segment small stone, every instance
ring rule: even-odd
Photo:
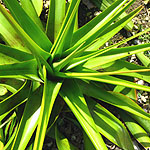
[[[137,84],[144,85],[144,81],[143,80],[139,80],[138,79]]]
[[[141,96],[141,99],[145,104],[147,100],[146,99],[144,96]]]
[[[148,22],[149,18],[148,15],[146,18],[145,16],[145,20],[147,20]]]
[[[100,11],[96,11],[94,14],[94,16],[98,16],[101,12]]]
[[[140,28],[136,25],[134,25],[134,28],[138,30]]]
[[[75,141],[76,140],[76,136],[72,135],[71,138],[72,141]]]

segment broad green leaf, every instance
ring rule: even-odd
[[[78,120],[84,130],[88,136],[95,147],[97,149],[103,149],[103,150],[107,149],[104,142],[102,138],[98,132],[94,122],[92,118],[85,100],[83,96],[81,91],[80,91],[79,87],[75,81],[76,80],[65,80],[64,83],[65,83],[62,88],[60,92],[61,92],[61,95],[74,114]]]
[[[5,117],[5,113],[7,114],[14,109],[26,101],[27,101],[29,92],[30,92],[30,81],[26,81],[18,91],[10,96],[4,100],[0,102],[0,109],[1,107],[0,112],[0,122],[3,118],[4,115]]]
[[[34,24],[38,25],[43,31],[44,29],[39,17],[38,17],[42,10],[43,6],[42,0],[34,1],[34,2],[33,4],[33,0],[20,0],[21,4],[21,5],[24,10],[28,15],[28,16],[32,17],[30,18],[36,23]],[[37,12],[38,10],[38,14]]]
[[[32,20],[26,13],[16,0],[4,0],[5,3],[14,18],[23,29],[30,37],[35,43],[43,49],[48,52],[52,45],[51,43],[45,34]]]
[[[65,150],[77,150],[77,148],[72,145],[68,140],[68,139],[63,136],[59,131],[56,125],[55,128],[55,133],[56,141],[58,148],[58,149]]]
[[[121,1],[119,0],[117,1],[106,10],[100,14],[91,21],[76,31],[73,36],[72,43],[73,45],[78,43],[81,42],[81,43],[87,40],[88,38],[93,37],[97,38],[99,34],[97,34],[97,32],[101,32],[104,30],[100,30],[102,27],[107,24],[107,26],[107,27],[114,21],[113,19],[111,23],[110,21],[116,12],[119,12],[119,10],[127,1],[125,0]],[[108,21],[110,23],[108,24],[106,23],[108,23]]]
[[[108,50],[106,48],[106,53],[105,51],[98,54],[97,55],[99,56],[91,59],[88,58],[88,61],[84,64],[84,68],[85,67],[93,69],[96,68],[101,65],[103,65],[110,62],[126,57],[136,53],[142,52],[148,50],[150,48],[150,44],[141,44],[143,45],[139,45],[127,47],[119,48],[115,48]]]
[[[140,143],[143,147],[148,148],[150,147],[150,139],[148,135],[144,129],[133,119],[126,113],[120,110],[119,109],[119,114],[120,114],[122,119],[125,123],[127,127],[136,140]]]
[[[0,78],[18,78],[16,77],[23,78],[28,79],[28,78],[33,80],[42,81],[38,76],[37,69],[37,64],[35,59],[32,59],[34,60],[18,63],[4,65],[0,65]]]
[[[49,14],[46,28],[46,32],[51,41],[54,42],[59,32],[65,17],[66,5],[66,0],[56,0],[54,1],[50,1]]]
[[[121,86],[116,86],[114,90],[114,92],[118,92],[123,94],[127,96],[136,102],[137,100],[137,94],[135,89],[125,88],[127,87]]]
[[[125,57],[130,55],[130,52],[131,50],[132,52],[133,48],[128,51],[129,53],[126,53],[126,52],[122,54],[121,52],[117,53],[115,57],[114,55],[115,52],[110,50],[113,50],[110,48],[102,49],[98,50],[98,48],[104,44],[106,42],[119,31],[123,28],[128,21],[132,19],[135,15],[136,14],[142,9],[140,7],[136,9],[136,10],[132,12],[127,16],[121,20],[120,20],[114,24],[104,31],[100,37],[92,44],[87,48],[84,50],[90,52],[90,54],[83,54],[83,56],[73,59],[71,63],[70,61],[70,66],[66,69],[70,69],[87,61],[87,63],[91,64],[95,64],[94,60],[95,62],[96,60],[96,64],[99,65],[97,62],[100,61],[100,60],[97,59],[101,59],[101,61],[102,62],[103,60],[103,64],[107,63],[108,60],[105,58],[107,58],[110,60],[108,61],[113,61],[112,59],[121,59],[119,58]],[[110,53],[109,52],[114,54],[113,57],[114,58],[111,58],[112,55],[110,55],[110,57],[106,55]],[[144,51],[146,51],[148,48],[148,46],[146,50],[146,47],[144,50],[144,48],[140,51],[139,49],[139,52]],[[104,59],[103,57],[102,60],[100,55],[104,55]],[[115,48],[116,52],[118,49]],[[136,52],[138,53],[138,51],[134,52],[136,53]],[[91,62],[92,60],[92,63]]]
[[[12,48],[8,46],[0,44],[0,64],[9,64],[18,62],[25,61],[33,59],[33,56],[30,54],[19,50],[14,48]]]
[[[105,19],[107,18],[108,23],[105,20],[104,25],[104,26],[101,27],[97,25],[95,28],[96,28],[96,32],[95,30],[94,32],[89,34],[89,36],[87,36],[83,37],[83,41],[84,39],[88,45],[90,43],[94,40],[99,36],[100,37],[97,41],[97,42],[94,43],[92,47],[90,47],[87,49],[88,51],[92,50],[96,50],[100,47],[107,41],[111,38],[123,28],[135,15],[136,14],[138,13],[141,8],[140,7],[135,10],[129,14],[129,15],[125,17],[113,24],[113,22],[118,16],[120,14],[125,11],[133,2],[134,1],[130,1],[130,3],[122,9],[119,13],[119,14],[115,15],[114,17],[110,17],[109,20],[106,16]],[[77,42],[78,44],[81,40],[82,42],[82,37],[80,41],[79,39],[79,42]],[[116,6],[115,8],[117,8]],[[112,12],[112,9],[111,10]],[[105,23],[106,22],[106,25]]]
[[[3,150],[4,146],[5,138],[4,139],[3,129],[0,127],[0,150]],[[1,120],[0,122],[0,126],[1,126]]]
[[[38,123],[38,120],[40,112],[40,107],[42,96],[42,91],[43,89],[41,85],[37,90],[30,94],[29,98],[26,104],[24,112],[20,122],[19,127],[17,131],[17,133],[14,140],[13,145],[11,149],[14,150],[14,149],[21,150],[25,149]]]
[[[62,82],[58,82],[49,80],[47,79],[47,75],[46,75],[47,73],[45,68],[45,66],[43,70],[44,74],[44,89],[43,94],[41,107],[40,114],[39,118],[38,125],[37,129],[36,134],[34,145],[34,149],[37,150],[42,150],[42,148],[46,132],[49,119],[54,103],[59,91],[62,84]]]
[[[83,132],[84,146],[84,148],[85,150],[92,149],[90,150],[94,149],[93,143],[91,142],[89,138],[85,132]]]
[[[138,70],[142,69],[146,69],[146,67],[142,66],[127,62],[128,61],[121,60],[117,60],[113,62],[111,62],[107,64],[102,65],[101,68],[98,69],[103,69],[105,71],[129,71],[134,69]],[[127,73],[119,74],[122,75],[129,76],[138,78],[147,81],[145,82],[150,82],[150,73],[149,71],[147,72],[130,72],[129,74]]]
[[[38,15],[39,17],[42,11],[43,5],[43,0],[32,0],[32,2]]]
[[[74,78],[83,80],[87,80],[91,81],[90,80],[104,83],[108,83],[114,85],[120,85],[125,87],[137,89],[145,91],[149,91],[148,92],[150,91],[150,87],[145,86],[143,85],[137,84],[133,82],[128,81],[117,77],[105,75],[103,75],[108,73],[101,73],[94,71],[91,70],[91,74],[90,72],[78,73],[74,72],[66,73],[56,73],[56,76],[66,78]],[[112,74],[117,72],[111,72]]]
[[[146,29],[145,30],[134,35],[121,41],[120,41],[117,43],[110,46],[109,46],[102,51],[108,52],[107,51],[109,50],[117,47],[120,46],[125,43],[133,39],[139,37],[137,36],[141,36],[141,35],[150,31],[150,28]],[[64,57],[71,53],[72,53],[75,48],[73,47],[69,49],[68,49],[64,52],[63,52],[62,56]],[[94,43],[99,40],[99,38],[97,40],[93,41],[94,42],[90,44],[85,48],[84,46],[84,51],[86,49]],[[94,49],[93,50],[91,46],[91,51],[95,50],[96,48]],[[88,50],[88,53],[92,53],[93,52],[89,52]],[[102,50],[99,51],[100,53],[101,51]],[[87,53],[87,51],[85,52]],[[99,45],[98,46],[99,48]],[[96,50],[97,51],[99,50]]]
[[[121,94],[113,92],[108,92],[103,89],[99,87],[94,84],[82,82],[81,83],[79,82],[80,85],[82,89],[83,93],[87,95],[100,100],[115,106],[131,113],[137,116],[138,117],[144,118],[150,120],[150,115],[148,113],[144,112],[144,110],[133,101],[129,98]]]
[[[138,124],[140,124],[142,128],[143,126],[143,128],[146,132],[150,134],[150,120],[148,119],[143,118],[141,117],[137,117],[136,114],[129,114],[132,118],[138,122]]]
[[[7,20],[5,16],[0,12],[0,26],[1,30],[0,31],[0,35],[2,35],[3,40],[9,45],[14,48],[20,49],[21,51],[30,52],[27,47],[26,47],[24,42],[20,37],[18,32],[16,31],[15,30],[11,23]]]
[[[91,107],[90,111],[93,117],[98,130],[101,134],[102,134],[108,139],[112,142],[117,145],[121,148],[125,150],[134,150],[133,146],[132,141],[128,132],[122,123],[122,122],[106,109],[97,103],[93,100],[88,98],[87,100],[88,102],[89,107]]]
[[[107,0],[101,0],[103,1],[99,0],[91,0],[91,2],[93,2],[99,9],[103,11],[108,8],[108,7],[112,5],[112,3],[116,1],[117,0],[109,0],[111,1]],[[133,25],[134,25],[132,21],[130,21],[124,28],[127,30],[131,31],[133,27]],[[121,19],[127,15],[126,12],[122,13],[118,18],[119,19]]]
[[[51,47],[50,53],[53,53],[53,56],[56,56],[57,54],[57,57],[60,57],[62,53],[64,45],[65,45],[66,41],[65,42],[67,35],[71,34],[69,33],[73,20],[74,22],[74,18],[77,12],[80,1],[81,0],[71,0],[71,2],[68,9],[62,25],[59,33],[54,43],[52,49]]]
[[[145,57],[144,53],[140,52],[142,53],[137,53],[136,55],[141,62],[142,62],[144,66],[149,67],[150,67],[150,60],[146,55]]]
[[[48,72],[52,74],[53,71],[52,70],[50,66],[47,62],[46,59],[48,59],[50,56],[50,54],[45,51],[38,46],[24,31],[17,23],[11,15],[0,5],[0,9],[4,16],[10,21],[17,32],[19,32],[19,33],[21,37],[27,45],[27,46],[32,54],[34,55],[37,60],[40,72],[42,74],[41,64],[44,64],[46,67],[48,71]]]
[[[114,92],[123,93],[121,94],[125,95],[130,98],[135,102],[137,102],[137,90],[135,89],[127,88],[123,86],[115,86],[113,89]],[[123,79],[133,82],[134,82],[134,78],[133,77],[123,76]]]

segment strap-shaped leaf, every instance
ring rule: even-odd
[[[82,82],[79,82],[80,85],[82,89],[83,93],[87,95],[103,101],[110,104],[120,108],[131,113],[136,115],[138,119],[139,115],[142,119],[143,118],[150,120],[150,115],[147,113],[139,106],[133,101],[129,98],[121,94],[116,94],[113,92],[108,92],[103,89],[99,87],[94,84]]]
[[[46,51],[50,51],[48,50],[50,49],[52,45],[51,43],[45,34],[32,20],[25,12],[22,7],[21,7],[17,1],[18,0],[4,0],[4,1],[6,5],[10,11],[12,15],[18,23],[23,29],[32,39],[36,43],[43,49]]]
[[[101,32],[102,32],[112,24],[115,20],[117,16],[115,16],[115,14],[117,15],[116,13],[122,14],[121,13],[124,11],[119,11],[123,5],[128,1],[124,0],[122,1],[118,0],[107,9],[96,17],[91,21],[84,26],[82,27],[74,33],[72,43],[73,45],[77,43],[83,42],[84,41],[88,41],[88,44],[99,36]],[[124,7],[127,8],[129,7]],[[123,10],[125,11],[124,8]],[[129,4],[130,6],[130,3]]]
[[[37,90],[32,93],[31,93],[27,102],[26,105],[21,121],[18,128],[17,133],[13,142],[12,150],[16,149],[20,150],[25,149],[38,123],[38,119],[40,114],[40,106],[42,98],[42,93],[43,89],[41,85],[40,87],[36,89]]]
[[[21,5],[24,10],[28,15],[29,16],[30,16],[35,23],[37,25],[43,30],[44,30],[43,26],[39,17],[38,17],[42,10],[43,6],[42,0],[35,0],[37,1],[34,0],[34,2],[33,4],[33,0],[20,0],[21,4]]]
[[[30,52],[27,47],[26,47],[24,42],[23,39],[20,38],[19,34],[14,28],[12,25],[2,13],[0,11],[0,26],[1,30],[0,31],[0,35],[2,35],[3,40],[9,45],[14,48],[16,48],[22,51],[28,52],[28,53]]]
[[[142,9],[140,7],[138,8],[129,14],[129,15],[122,19],[117,22],[108,28],[104,34],[100,37],[97,40],[97,41],[92,44],[87,48],[86,47],[85,51],[95,51],[89,54],[89,55],[85,53],[82,57],[78,57],[77,59],[73,59],[71,63],[70,61],[70,66],[67,68],[70,69],[82,63],[87,61],[88,60],[93,62],[93,59],[98,59],[97,57],[101,55],[106,52],[106,54],[110,52],[107,52],[112,49],[110,47],[110,49],[108,48],[107,50],[107,48],[103,50],[102,49],[98,50],[98,48],[104,44],[106,42],[114,35],[123,28],[128,21],[132,19],[135,15],[136,14]],[[121,55],[119,51],[119,56]],[[118,57],[114,57],[114,59],[116,58]],[[103,61],[104,63],[107,61]],[[104,60],[103,58],[102,60]],[[99,65],[98,63],[97,65]],[[126,54],[127,56],[127,53]],[[129,56],[129,53],[128,54]],[[95,57],[97,58],[94,58]]]
[[[110,49],[109,50],[113,48],[115,48],[133,39],[139,37],[137,36],[141,36],[141,35],[146,33],[150,31],[150,28],[146,29],[145,30],[134,35],[121,41],[120,41],[117,43],[107,47],[108,48],[103,49],[105,50],[108,49],[106,50]],[[75,47],[74,46],[68,49],[64,52],[63,52],[62,56],[64,57],[68,55],[69,54],[70,54],[74,51]],[[86,48],[86,54],[88,49],[87,48],[100,39],[102,37],[98,38],[97,40],[93,41],[94,42],[90,44],[85,47],[81,47],[84,48],[84,51]],[[91,52],[89,51],[87,52],[91,54],[92,52],[96,50],[97,51],[98,51],[95,46],[94,50],[91,46],[91,49],[88,50],[91,50]],[[81,44],[76,45],[78,46]]]
[[[32,60],[24,62],[11,64],[5,65],[0,65],[0,78],[24,78],[27,79],[25,78],[29,79],[27,78],[33,79],[38,81],[42,81],[41,80],[38,76],[37,67],[37,63],[35,59]]]
[[[53,53],[53,56],[57,55],[59,57],[61,56],[63,48],[66,42],[67,41],[65,41],[68,34],[71,34],[69,33],[73,20],[74,22],[74,18],[77,12],[80,1],[81,0],[71,0],[71,3],[70,4],[67,12],[63,23],[61,27],[60,31],[54,43],[52,49],[51,47],[50,53]]]
[[[40,72],[42,72],[41,68],[41,64],[44,64],[49,72],[50,73],[52,73],[53,72],[50,66],[47,62],[46,60],[50,57],[50,54],[45,51],[38,46],[24,31],[18,24],[10,14],[0,5],[0,9],[3,14],[7,19],[8,21],[9,19],[9,23],[10,21],[16,31],[19,32],[20,36],[24,41],[31,52],[35,57],[37,59],[38,67],[40,68]]]
[[[150,60],[146,55],[145,57],[144,53],[140,52],[142,53],[137,53],[136,55],[141,62],[142,62],[144,66],[149,67],[150,65]]]
[[[118,86],[118,85],[114,87],[113,90],[115,92],[121,93],[132,99],[134,102],[137,102],[138,97],[137,96],[137,91],[138,90],[129,88],[122,86]],[[129,81],[134,82],[134,77],[124,76],[122,78]]]
[[[101,65],[117,60],[131,55],[136,53],[143,52],[149,49],[150,48],[150,44],[140,44],[142,45],[130,46],[131,47],[116,48],[108,50],[106,48],[106,53],[104,50],[104,53],[102,52],[96,55],[99,55],[99,57],[97,57],[90,59],[88,57],[88,61],[84,64],[84,68],[85,67],[93,69],[96,68]]]
[[[61,92],[61,95],[74,114],[78,120],[84,130],[88,136],[95,147],[97,149],[103,149],[103,150],[107,149],[103,140],[102,139],[102,138],[98,132],[94,122],[92,118],[85,100],[83,96],[81,91],[80,91],[79,87],[75,81],[73,80],[64,80],[65,83],[62,88],[60,92]]]
[[[56,1],[52,0],[54,1],[50,1],[49,12],[48,19],[46,27],[46,32],[51,41],[54,42],[59,32],[65,17],[66,7],[66,0],[54,0]]]
[[[54,103],[59,91],[62,84],[62,82],[58,82],[52,81],[47,79],[47,75],[46,75],[47,73],[45,68],[45,66],[43,70],[44,74],[44,88],[42,100],[40,115],[38,124],[38,128],[37,128],[35,140],[34,145],[34,149],[37,150],[42,150],[42,148],[46,132],[49,119]]]
[[[1,107],[0,112],[0,121],[2,120],[4,115],[5,115],[6,112],[7,114],[14,109],[26,101],[27,101],[29,95],[30,89],[30,81],[26,81],[19,90],[15,93],[11,95],[11,96],[0,102],[0,109]]]
[[[126,113],[120,110],[119,111],[119,115],[120,113],[121,117],[125,123],[127,127],[136,140],[140,143],[143,147],[148,148],[150,147],[150,139],[148,135],[144,129],[132,118]]]
[[[113,5],[111,4],[117,0],[110,0],[112,1],[104,0],[100,1],[102,0],[91,0],[91,2],[93,2],[99,9],[103,11],[109,7],[111,5]],[[124,28],[127,30],[131,31],[133,27],[133,25],[134,25],[132,21],[130,21]],[[117,18],[120,19],[127,15],[126,12],[123,13]]]
[[[129,114],[132,118],[138,122],[139,125],[140,123],[140,126],[144,128],[144,130],[150,134],[150,120],[140,117],[137,117],[136,114],[130,114],[129,112]]]
[[[32,2],[38,15],[39,17],[42,11],[43,5],[43,0],[32,0]]]
[[[128,132],[125,127],[122,123],[122,122],[106,109],[97,103],[93,100],[88,98],[87,100],[90,110],[90,111],[92,115],[98,130],[101,134],[102,134],[108,139],[112,142],[120,147],[120,148],[128,150],[134,150],[133,146],[132,141]]]
[[[56,73],[56,76],[66,78],[73,78],[85,80],[90,80],[94,81],[107,83],[115,85],[120,85],[125,87],[137,89],[145,91],[150,91],[150,87],[145,86],[134,83],[117,77],[112,76],[108,76],[107,73],[107,72],[102,73],[91,70],[89,70],[87,69],[88,72],[78,73],[74,72],[68,73],[59,73],[61,72]],[[117,73],[116,74],[119,72],[111,72],[112,74],[115,73],[113,74]],[[149,70],[150,69],[146,69],[148,72]],[[140,70],[135,70],[138,71]],[[128,71],[131,72],[133,71]],[[145,68],[144,70],[145,72]],[[108,73],[109,75],[109,72]]]
[[[118,61],[111,62],[107,64],[101,66],[101,69],[104,69],[104,71],[109,71],[107,72],[112,71],[131,71],[135,69],[140,71],[140,69],[149,69],[146,67],[142,66],[127,62],[128,61],[120,60],[116,60]],[[150,82],[150,73],[149,71],[147,72],[134,72],[119,74],[117,75],[122,75],[134,77],[141,79],[147,82]]]
[[[55,127],[55,132],[56,142],[59,149],[64,150],[77,150],[77,148],[70,143],[67,138],[60,133],[56,125]]]
[[[25,61],[33,59],[33,56],[30,54],[19,50],[14,48],[12,48],[8,46],[1,44],[0,45],[0,64],[6,64],[10,63],[9,64],[18,62]]]

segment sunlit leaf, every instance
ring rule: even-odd
[[[94,122],[92,118],[85,100],[78,86],[74,80],[68,80],[70,81],[65,81],[65,85],[63,87],[61,91],[61,95],[74,114],[78,120],[84,130],[88,136],[95,147],[97,149],[107,149],[102,138],[98,132]]]

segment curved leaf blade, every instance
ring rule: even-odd
[[[52,44],[45,34],[32,20],[26,13],[16,0],[4,0],[4,1],[6,5],[10,11],[12,15],[18,23],[23,29],[31,38],[33,41],[43,49],[48,52],[52,45]]]
[[[33,80],[42,81],[38,76],[37,67],[37,63],[35,59],[29,61],[18,63],[4,65],[0,65],[0,78],[25,78]]]
[[[0,121],[4,118],[5,114],[7,114],[14,109],[26,101],[27,101],[29,92],[30,92],[30,81],[26,81],[18,91],[10,96],[4,100],[0,102]]]
[[[38,119],[40,114],[40,107],[42,96],[42,92],[43,88],[40,86],[37,90],[30,94],[29,98],[26,104],[24,112],[20,122],[19,127],[17,131],[17,133],[13,142],[12,148],[10,149],[16,149],[20,150],[25,149],[28,143],[31,138],[32,135],[35,130],[36,127],[38,123]]]
[[[38,15],[39,17],[42,11],[43,5],[43,0],[32,0],[32,2]]]
[[[133,119],[126,113],[125,113],[120,110],[119,109],[119,114],[120,114],[127,127],[136,140],[143,146],[146,148],[149,148],[150,146],[150,139],[148,135],[144,129]]]
[[[19,50],[2,44],[0,44],[0,65],[3,64],[8,64],[8,63],[10,64],[19,62],[24,61],[30,60],[33,59],[33,56],[30,54]]]
[[[48,123],[50,115],[51,114],[54,103],[59,91],[62,84],[62,82],[58,82],[52,81],[47,79],[46,71],[45,66],[43,70],[44,72],[44,88],[42,100],[41,109],[38,123],[38,127],[36,133],[36,135],[34,143],[34,149],[42,150],[44,140],[45,136]]]
[[[105,144],[102,138],[98,132],[94,122],[92,118],[85,100],[77,84],[74,80],[68,80],[70,81],[65,80],[65,85],[64,83],[63,87],[60,92],[62,97],[70,108],[76,117],[86,133],[97,150],[98,149],[103,149],[103,150],[107,149]]]
[[[80,85],[82,89],[83,93],[87,95],[95,98],[99,100],[101,100],[105,102],[120,108],[131,113],[132,114],[136,115],[138,119],[138,117],[144,118],[148,120],[150,120],[150,115],[147,113],[139,106],[133,101],[129,98],[121,94],[113,92],[108,92],[94,84],[82,82],[79,82]]]
[[[68,139],[63,136],[59,131],[56,125],[55,127],[55,131],[56,141],[58,148],[58,149],[65,150],[77,150],[77,148],[72,145],[68,140]]]
[[[134,150],[133,146],[132,141],[128,133],[128,132],[122,123],[122,122],[106,109],[97,103],[90,99],[88,99],[90,106],[93,105],[93,106],[90,110],[96,124],[98,131],[102,134],[108,139],[120,147],[125,150]]]
[[[29,0],[20,0],[21,4],[21,5],[24,10],[28,15],[28,16],[32,17],[31,18],[35,23],[36,24],[44,31],[44,29],[40,19],[38,16],[39,16],[42,10],[43,6],[42,0],[31,0],[33,1]]]

